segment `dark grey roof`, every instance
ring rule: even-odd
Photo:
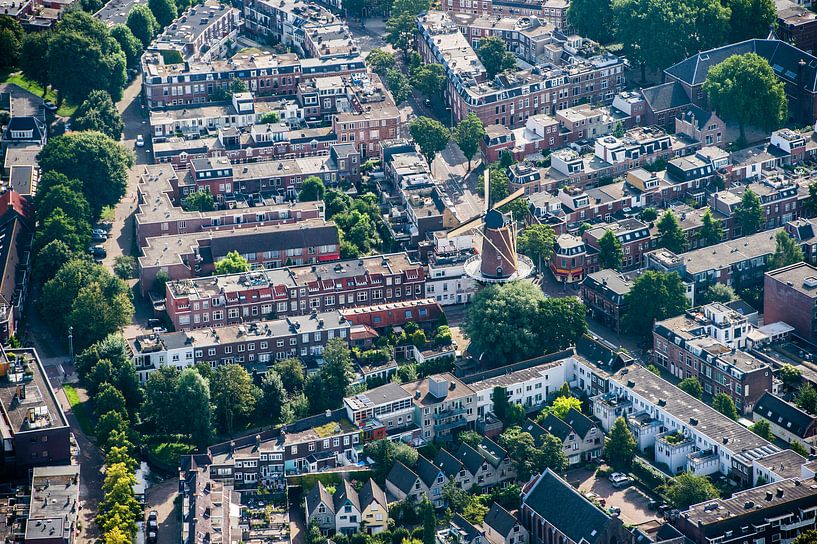
[[[654,113],[682,107],[691,103],[691,102],[682,85],[675,81],[674,81],[646,88],[641,90],[642,95]]]
[[[426,486],[430,487],[434,484],[437,477],[442,472],[440,468],[435,465],[423,456],[418,456],[418,460],[416,472]]]
[[[512,531],[514,527],[518,522],[515,516],[514,516],[497,503],[493,503],[489,511],[484,518],[484,525],[490,526],[495,531],[504,537],[507,537]]]
[[[804,439],[809,428],[814,422],[815,418],[799,408],[766,391],[757,402],[754,408],[755,413]]]
[[[366,508],[374,502],[384,508],[387,508],[388,504],[384,491],[374,480],[370,478],[361,489],[359,493],[359,503],[362,509]]]
[[[308,508],[307,515],[308,517],[322,501],[328,509],[329,507],[334,513],[335,509],[333,498],[319,480],[316,485],[312,488],[307,496],[306,502],[307,510]]]
[[[748,303],[742,299],[738,299],[736,300],[724,303],[724,305],[733,310],[736,311],[742,315],[746,316],[758,313],[757,310]]]
[[[543,436],[548,432],[537,423],[528,418],[522,426],[522,430],[529,433],[533,438],[535,443],[540,444]]]
[[[685,120],[689,122],[693,121],[697,129],[701,130],[705,128],[709,119],[713,114],[691,103],[685,110],[682,116]]]
[[[397,460],[394,464],[387,477],[387,481],[396,487],[404,493],[409,494],[413,489],[415,483],[418,478],[417,474],[401,462]]]
[[[293,249],[332,244],[338,245],[338,231],[334,223],[330,222],[324,225],[314,226],[310,228],[293,228],[288,225],[284,228],[268,232],[261,232],[241,236],[215,237],[210,241],[210,247],[214,259],[222,258],[230,251],[237,251],[241,254],[254,253],[260,251]]]
[[[455,514],[452,518],[451,523],[465,533],[464,542],[468,543],[472,541],[477,537],[482,535],[483,533],[459,514]]]
[[[359,496],[357,492],[348,480],[343,480],[341,484],[339,484],[333,496],[335,512],[338,512],[347,502],[354,506],[359,511],[361,511]]]
[[[710,68],[722,62],[731,56],[755,53],[767,60],[774,70],[777,76],[790,82],[797,83],[800,59],[805,62],[803,77],[806,89],[813,93],[817,87],[817,58],[789,44],[779,40],[759,39],[753,39],[698,53],[666,69],[665,73],[675,79],[691,85],[702,85]]]
[[[467,444],[461,443],[454,453],[455,457],[460,461],[471,474],[475,474],[481,467],[485,460],[482,455],[473,448]]]
[[[591,544],[595,543],[612,518],[595,506],[556,474],[546,469],[527,494],[523,496],[523,502],[574,542],[585,540]]]
[[[574,408],[570,408],[565,417],[565,422],[570,425],[579,436],[583,438],[587,436],[591,429],[595,427],[595,425],[592,420]]]
[[[462,463],[453,455],[445,449],[440,449],[435,458],[435,464],[450,478],[454,477],[463,467]]]
[[[488,437],[484,437],[476,449],[487,461],[495,467],[499,465],[501,461],[507,457],[507,451],[500,446]]]
[[[571,431],[570,425],[563,421],[553,414],[548,414],[547,417],[539,424],[548,432],[563,441],[566,440]]]

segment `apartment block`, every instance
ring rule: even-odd
[[[782,321],[794,327],[797,335],[809,341],[813,341],[817,336],[817,268],[809,264],[801,262],[782,268],[764,273],[764,317],[767,323]]]

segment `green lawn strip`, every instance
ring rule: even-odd
[[[0,73],[0,83],[5,83],[14,84],[40,97],[43,97],[43,88],[38,84],[29,80],[20,72]],[[64,100],[63,103],[57,111],[57,114],[64,117],[71,117],[77,108],[77,106],[70,104]],[[56,104],[57,96],[56,91],[50,87],[44,99]]]
[[[94,427],[91,421],[90,408],[87,401],[83,402],[80,401],[78,393],[74,387],[70,385],[64,385],[63,390],[74,414],[82,430],[87,436],[92,437],[94,436]]]

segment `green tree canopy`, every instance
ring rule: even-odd
[[[777,21],[777,11],[773,0],[729,0],[726,4],[730,9],[730,42],[738,42],[754,38],[766,38],[769,34],[770,28],[773,28]]]
[[[407,13],[394,15],[388,19],[386,26],[386,31],[385,40],[396,49],[402,52],[405,59],[408,54],[408,51],[412,48],[417,30],[415,16]]]
[[[196,191],[189,194],[182,202],[182,208],[186,211],[193,211],[206,212],[215,210],[215,200],[212,194],[206,191]]]
[[[29,32],[23,37],[19,62],[19,66],[25,76],[43,87],[45,94],[50,83],[48,57],[52,32]]]
[[[739,124],[741,141],[745,141],[745,125],[751,125],[770,131],[780,127],[784,123],[787,113],[787,101],[783,82],[778,79],[772,68],[764,58],[754,53],[749,53],[744,55],[734,55],[710,69],[703,86],[703,91],[707,94],[710,104],[720,117],[727,121],[733,121]]]
[[[431,100],[441,100],[443,95],[448,85],[448,79],[441,64],[423,64],[414,71],[411,77],[411,83],[413,87],[422,93]]]
[[[366,58],[366,62],[371,69],[382,77],[391,69],[395,67],[395,59],[394,55],[380,48],[375,48],[371,50]]]
[[[517,239],[517,248],[519,252],[532,258],[537,260],[540,271],[544,265],[551,257],[553,253],[556,239],[556,236],[551,226],[544,224],[533,224],[526,227],[519,235]]]
[[[624,418],[618,417],[614,423],[607,437],[605,448],[605,456],[607,460],[614,468],[621,469],[626,469],[630,467],[633,458],[636,450],[637,444]]]
[[[802,377],[800,369],[790,364],[783,364],[778,371],[777,375],[787,387],[793,387],[800,384]]]
[[[475,52],[486,69],[488,79],[492,79],[497,74],[514,69],[516,65],[515,55],[506,49],[505,41],[502,38],[495,36],[481,38]]]
[[[701,399],[703,395],[703,388],[698,378],[693,376],[681,380],[678,384],[678,388],[690,395],[698,399]]]
[[[623,258],[623,253],[622,246],[611,229],[607,229],[599,241],[599,264],[601,268],[617,269],[622,266]]]
[[[188,434],[193,442],[201,447],[208,443],[211,433],[212,407],[211,400],[210,383],[196,369],[186,368],[180,373],[176,393],[176,409],[179,414],[184,414],[184,418],[180,423],[179,431]],[[241,373],[229,370],[219,379],[214,377],[213,381],[218,388],[227,385],[227,390],[220,390],[220,394],[238,393],[234,406],[230,406],[228,402],[222,402],[220,415],[224,418],[234,417],[233,413],[228,410],[235,408],[242,417],[247,409],[251,410],[251,403],[245,395],[246,381]],[[232,379],[233,374],[239,374],[240,378]]]
[[[468,161],[468,173],[471,169],[471,161],[479,150],[480,143],[485,133],[483,123],[475,113],[471,112],[457,124],[453,132],[453,138],[465,156]]]
[[[37,252],[32,271],[32,277],[38,284],[42,284],[50,279],[69,261],[74,257],[74,253],[70,247],[61,239],[56,239],[47,243]]]
[[[662,216],[657,225],[658,229],[658,238],[657,243],[658,247],[666,248],[675,253],[679,253],[683,252],[684,246],[686,239],[677,217],[673,211],[667,210]]]
[[[624,297],[628,308],[623,317],[624,328],[634,334],[645,336],[651,336],[654,322],[682,314],[689,304],[686,294],[686,288],[677,273],[664,273],[650,270],[641,275],[634,281],[629,293]]]
[[[172,0],[148,0],[148,6],[155,18],[158,24],[160,29],[165,27],[172,23],[177,16],[177,8],[176,3]]]
[[[712,214],[711,209],[707,209],[702,218],[702,226],[698,234],[698,238],[706,245],[710,245],[718,243],[723,239],[724,231],[722,221],[715,219]]]
[[[703,303],[719,302],[724,303],[736,300],[738,297],[734,289],[730,286],[720,283],[716,283],[707,287],[703,294]]]
[[[783,267],[804,261],[804,255],[800,246],[794,238],[785,231],[781,230],[775,235],[776,247],[775,251],[768,266],[772,269]]]
[[[615,21],[610,0],[570,0],[567,16],[570,23],[581,35],[602,43],[610,43],[615,37]]]
[[[273,365],[273,370],[278,374],[287,393],[291,395],[302,391],[303,389],[305,378],[304,376],[303,365],[299,359],[295,358],[291,358],[278,361]]]
[[[280,376],[273,370],[268,370],[262,379],[260,387],[261,393],[257,407],[257,412],[263,417],[268,417],[275,423],[279,422],[284,404],[286,400],[286,391]]]
[[[717,490],[705,476],[700,476],[686,472],[670,480],[665,486],[665,494],[675,508],[683,510],[690,506],[713,498],[717,498],[718,494]]]
[[[178,399],[177,394],[180,372],[175,366],[161,366],[149,375],[145,387],[144,402],[141,409],[142,420],[160,434],[176,433],[179,427],[180,412],[177,406]]]
[[[437,120],[426,117],[418,117],[412,121],[409,127],[410,133],[412,137],[419,146],[422,153],[430,165],[438,152],[444,150],[451,136],[448,129]]]
[[[323,181],[318,177],[313,175],[306,178],[302,183],[298,196],[299,201],[305,202],[306,201],[318,201],[323,199],[326,190]]]
[[[213,414],[217,425],[221,432],[232,434],[235,428],[236,423],[243,424],[255,409],[257,398],[257,392],[250,375],[241,365],[235,364],[217,366],[211,386],[211,393],[214,410]]]
[[[8,15],[0,15],[0,49],[3,53],[0,57],[0,67],[5,68],[15,66],[20,59],[22,44],[24,37],[24,31],[21,25],[15,18]]]
[[[250,265],[248,261],[236,251],[229,251],[226,256],[215,263],[215,271],[217,275],[231,274],[250,271]]]
[[[817,414],[817,392],[813,386],[810,383],[806,382],[800,388],[795,398],[796,405],[803,410],[811,414]]]
[[[336,338],[328,342],[322,355],[325,362],[320,368],[318,372],[309,376],[306,381],[304,391],[310,403],[311,413],[317,413],[326,409],[334,409],[339,408],[346,393],[353,374],[351,354],[348,346],[344,340]]]
[[[549,408],[549,412],[561,419],[564,420],[571,408],[581,412],[581,401],[577,398],[570,396],[560,396],[555,398],[552,404]]]
[[[719,393],[713,397],[712,406],[714,408],[731,419],[736,420],[738,419],[738,413],[734,402],[730,396],[725,393]]]
[[[387,70],[385,74],[385,82],[391,93],[396,104],[401,104],[408,98],[411,92],[411,86],[407,77],[398,69],[392,69]]]
[[[97,131],[106,135],[115,141],[120,139],[124,126],[122,119],[110,95],[105,90],[93,90],[77,109],[72,121],[74,130],[91,131]]]
[[[127,19],[126,24],[133,34],[142,44],[145,48],[149,45],[160,29],[159,23],[153,13],[147,5],[143,4],[136,4],[129,13]]]
[[[771,430],[769,422],[765,420],[759,420],[750,427],[750,430],[759,436],[771,442],[774,442],[775,438]]]
[[[111,36],[116,40],[126,57],[126,64],[128,68],[135,68],[139,67],[140,60],[143,49],[143,45],[139,39],[135,37],[129,27],[124,24],[120,23],[113,26],[110,31]]]
[[[760,199],[755,192],[747,188],[741,197],[741,201],[736,208],[734,212],[734,218],[737,225],[741,227],[742,233],[745,236],[755,233],[762,229],[765,223],[765,218]]]

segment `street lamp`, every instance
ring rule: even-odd
[[[72,335],[73,327],[69,325],[68,332],[69,355],[69,358],[72,364],[74,362],[73,339],[73,333]]]

